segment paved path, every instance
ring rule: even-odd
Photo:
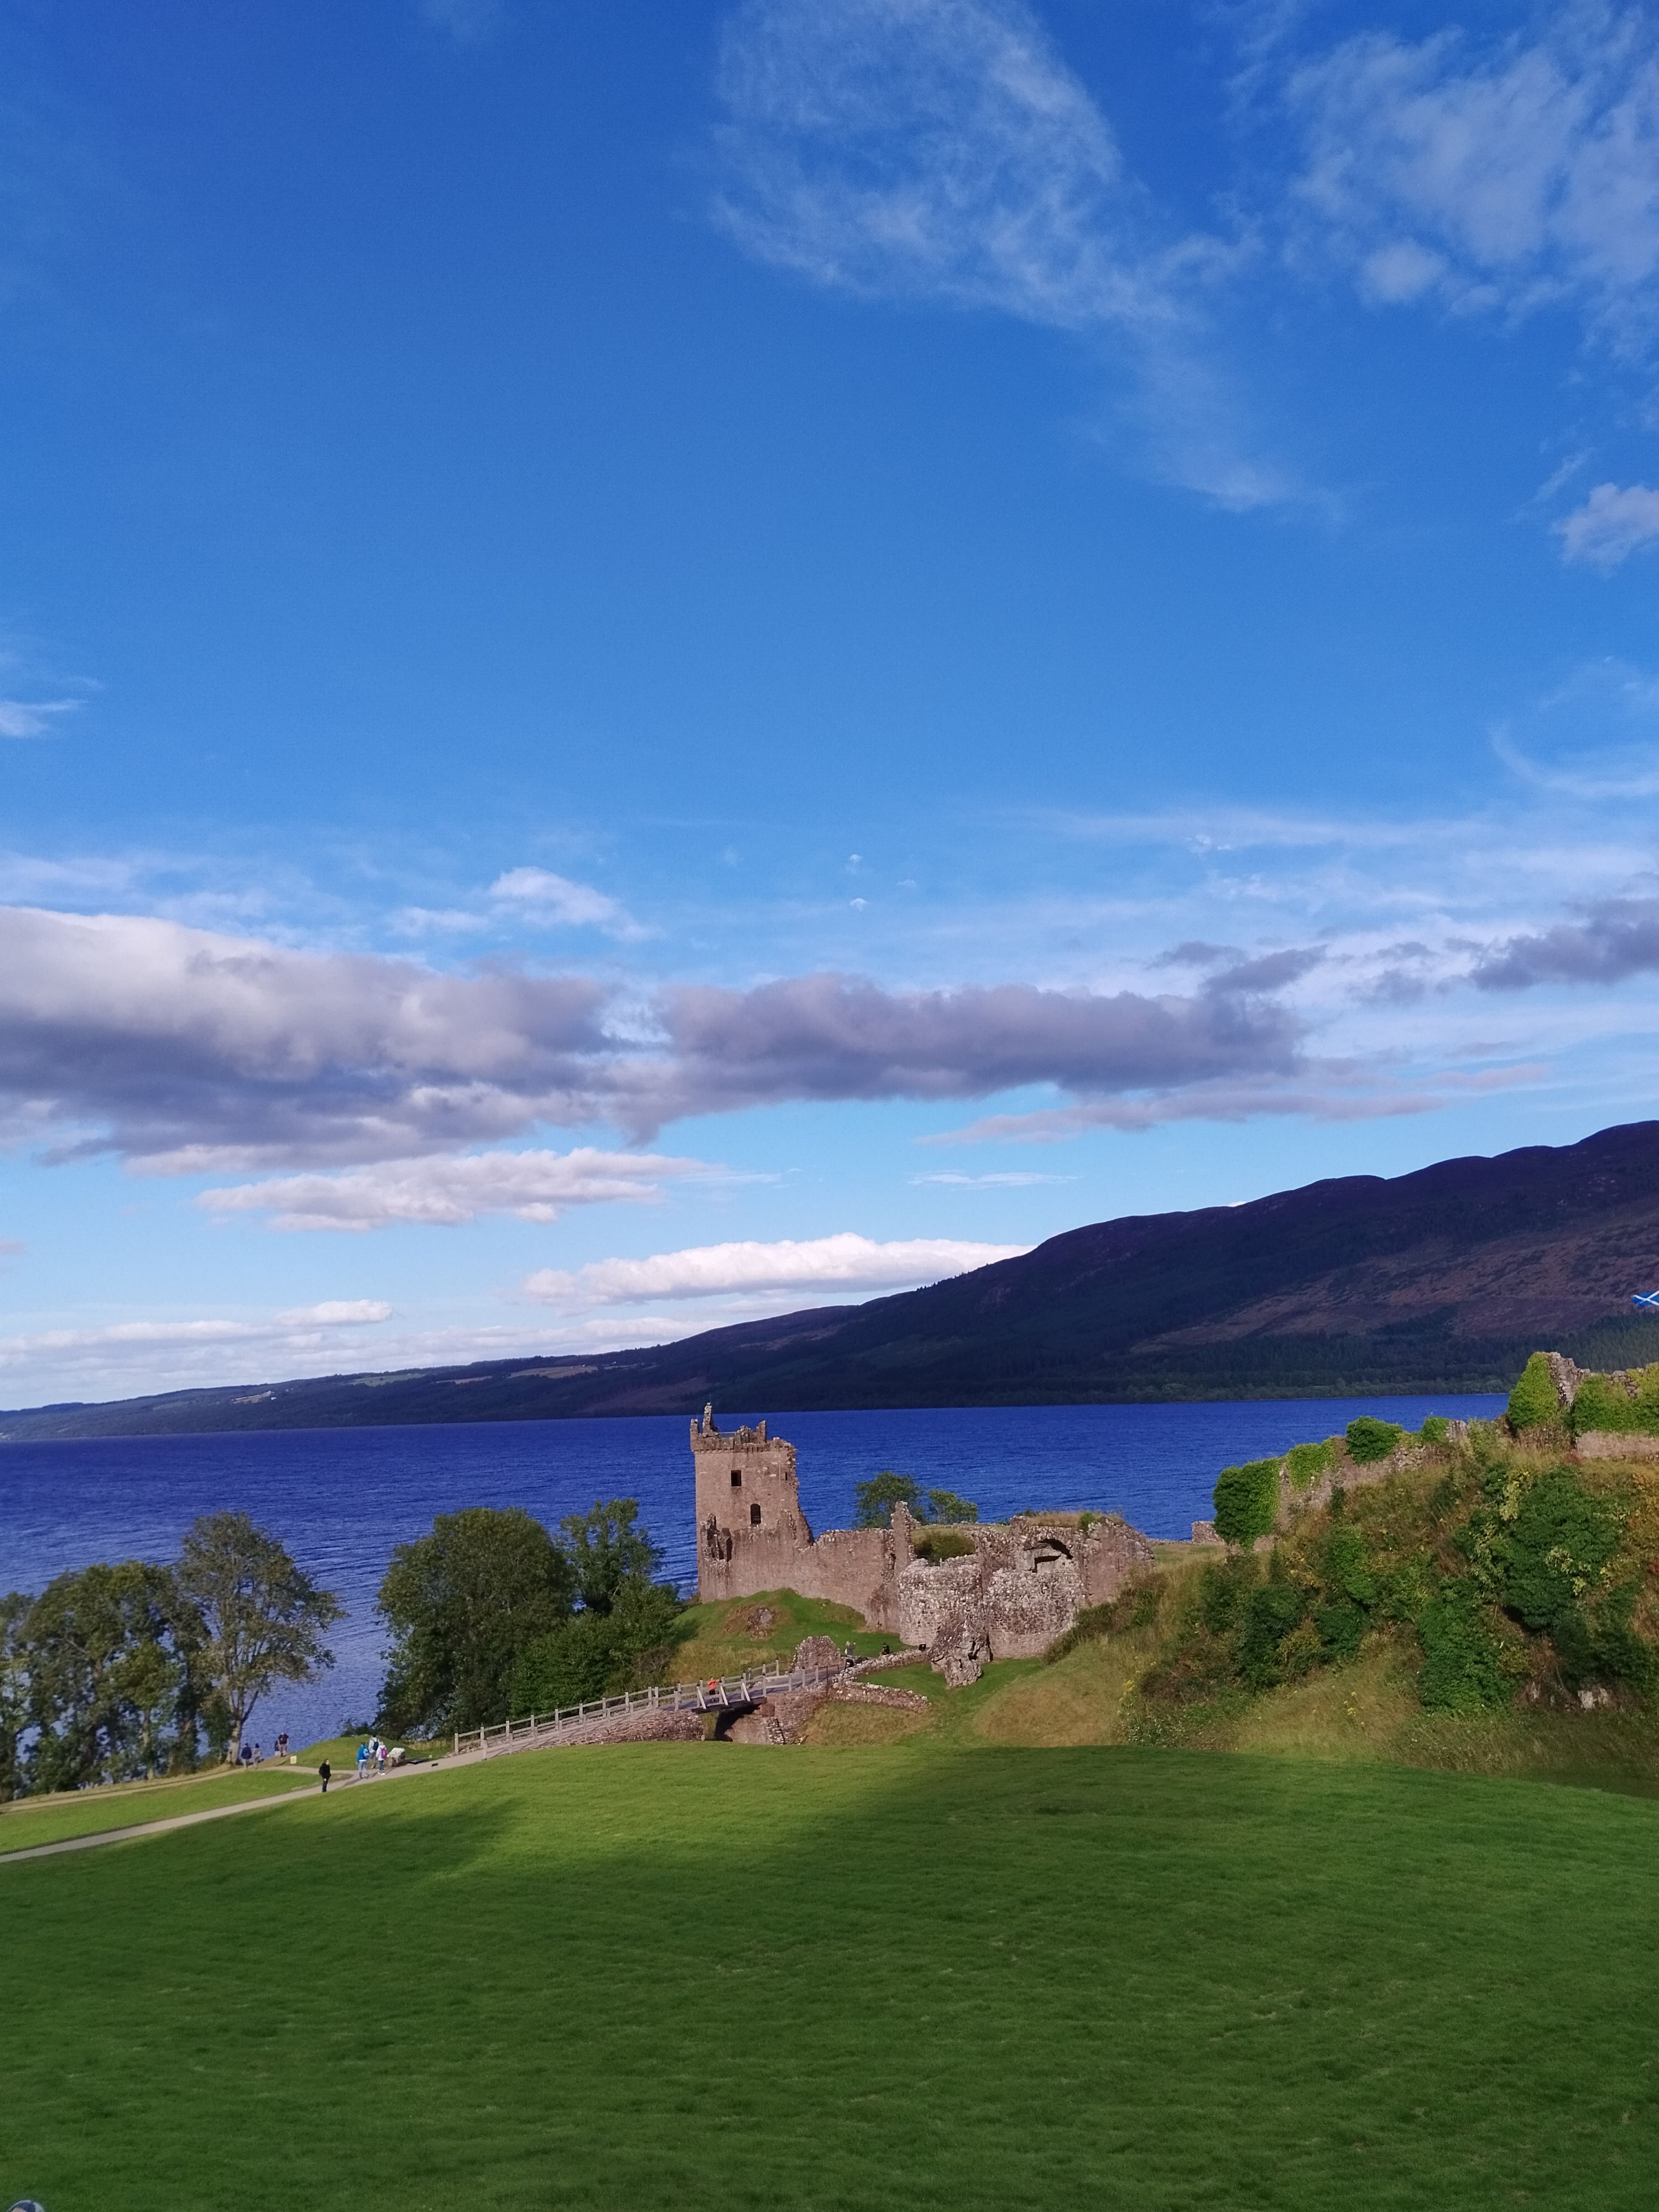
[[[107,1829],[0,1853],[0,1865],[144,1838],[213,1820],[265,1809],[297,1800],[320,1796],[323,1793],[320,1786],[300,1787],[234,1804],[120,1827]],[[336,1793],[435,1771],[440,1762],[433,1761],[409,1765],[359,1780],[355,1775],[334,1777],[330,1786]],[[471,1763],[465,1753],[459,1760],[452,1757],[441,1763],[449,1765]]]

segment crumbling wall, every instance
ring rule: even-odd
[[[986,1659],[1036,1656],[1071,1625],[1080,1607],[1108,1601],[1154,1558],[1150,1542],[1118,1516],[1091,1513],[1018,1516],[1006,1524],[953,1523],[953,1532],[972,1543],[970,1553],[936,1564],[915,1558],[915,1521],[902,1503],[894,1508],[890,1528],[828,1531],[816,1539],[799,1506],[794,1448],[767,1434],[765,1422],[723,1434],[708,1407],[690,1431],[696,1482],[700,1599],[714,1602],[787,1587],[805,1596],[852,1607],[875,1630],[896,1632],[908,1643],[927,1645],[948,1680],[973,1680]]]

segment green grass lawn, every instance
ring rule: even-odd
[[[242,1772],[219,1771],[210,1777],[106,1788],[35,1800],[23,1799],[0,1806],[0,1854],[108,1829],[121,1828],[266,1796],[286,1794],[301,1783],[315,1787],[314,1775],[270,1767]]]
[[[53,2212],[177,2212],[177,2207],[604,2208],[604,2212],[884,2212],[1192,2208],[1648,2207],[1659,2149],[1659,1804],[1638,1798],[1400,1769],[1139,1748],[1001,1748],[964,1735],[881,1747],[781,1750],[693,1745],[533,1753],[291,1806],[281,1820],[212,1824],[127,1848],[0,1868],[0,2202],[33,2194]]]

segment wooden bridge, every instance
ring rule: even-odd
[[[775,1693],[820,1687],[842,1678],[852,1671],[852,1663],[812,1668],[774,1667],[700,1682],[660,1686],[619,1694],[549,1713],[531,1715],[487,1728],[455,1733],[453,1754],[490,1757],[548,1746],[607,1719],[649,1711],[748,1711]],[[894,1657],[886,1657],[872,1664],[894,1664]]]

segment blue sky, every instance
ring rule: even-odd
[[[860,0],[533,6],[526,0],[25,5],[0,25],[0,1083],[6,1402],[636,1340],[933,1279],[1082,1222],[1582,1135],[1651,1112],[1659,917],[1659,37],[1635,10]]]

